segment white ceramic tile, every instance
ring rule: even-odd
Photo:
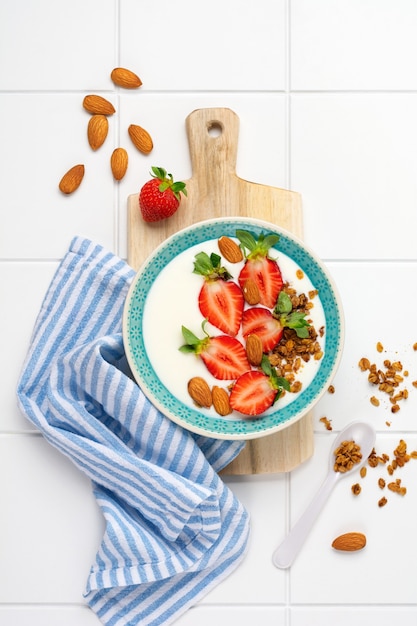
[[[233,93],[209,94],[167,95],[163,98],[158,95],[137,92],[137,95],[120,95],[120,143],[128,150],[130,161],[128,172],[119,185],[119,230],[120,234],[119,255],[126,257],[126,204],[128,195],[138,192],[141,187],[149,178],[149,170],[152,165],[161,166],[171,172],[176,179],[185,180],[192,176],[189,148],[185,125],[186,118],[194,109],[207,108],[230,108],[238,115],[240,123],[237,150],[236,172],[238,176],[247,180],[276,187],[287,187],[287,141],[286,122],[287,110],[285,96],[278,94],[247,94],[239,96]],[[142,155],[132,146],[127,130],[131,123],[143,126],[153,136],[154,146],[153,151],[147,156]]]
[[[13,625],[14,626],[75,626],[100,626],[101,622],[89,607],[85,606],[41,606],[37,605],[21,606],[12,606],[0,606],[0,623],[5,626]]]
[[[175,624],[179,626],[211,626],[215,623],[219,626],[229,626],[238,622],[240,626],[253,626],[254,623],[262,624],[262,626],[287,626],[285,608],[272,606],[258,607],[239,607],[235,606],[225,607],[203,607],[199,606],[191,609],[177,620]]]
[[[335,262],[327,264],[339,291],[344,310],[346,333],[342,359],[334,380],[335,394],[326,393],[314,409],[316,430],[321,433],[325,427],[318,420],[325,415],[337,431],[354,419],[368,419],[377,430],[388,433],[392,430],[401,432],[416,431],[417,389],[412,383],[417,381],[417,352],[412,348],[417,339],[413,327],[407,321],[408,314],[415,306],[415,294],[411,286],[416,279],[417,263],[393,262],[356,263]],[[364,356],[385,372],[384,360],[399,361],[408,374],[397,388],[408,390],[408,398],[399,402],[400,410],[396,415],[391,412],[392,405],[387,394],[368,382],[368,373],[362,372],[358,366],[359,360]],[[401,304],[398,310],[383,285],[395,285],[395,293],[401,294]],[[381,402],[377,408],[369,400],[373,395]],[[384,350],[380,354],[375,347],[378,342],[382,343]],[[398,323],[392,323],[392,315],[398,316]]]
[[[275,547],[279,536],[284,532],[286,515],[286,481],[285,474],[276,475],[237,477],[224,477],[225,481],[241,501],[249,512],[251,521],[251,532],[248,552],[245,559],[235,571],[226,580],[203,599],[202,604],[237,604],[246,605],[281,604],[285,602],[286,582],[285,574],[274,567],[272,563],[272,553]]]
[[[83,94],[73,95],[16,95],[2,94],[0,98],[2,113],[0,125],[2,139],[0,149],[3,183],[0,188],[0,256],[4,258],[60,258],[74,235],[81,235],[94,239],[108,247],[113,246],[114,214],[114,187],[109,165],[110,156],[114,148],[113,134],[117,119],[111,119],[109,135],[103,147],[94,153],[89,147],[86,134],[89,115],[82,107]],[[69,168],[79,163],[85,164],[85,175],[80,187],[72,195],[66,196],[59,191],[58,186],[60,179]]]
[[[415,25],[417,18],[417,4],[412,0],[339,0],[335,2],[331,0],[291,0],[291,88],[295,90],[400,90],[417,89],[417,78],[410,60],[417,56],[417,42],[415,36]]]
[[[2,381],[0,388],[0,404],[2,408],[0,422],[0,432],[14,432],[32,430],[32,426],[22,415],[17,407],[16,396],[16,387],[29,346],[31,334],[44,297],[57,267],[57,263],[32,263],[0,262],[0,301],[2,305],[0,309],[0,327],[5,330],[2,339],[2,353],[8,357],[0,362],[0,377]]]
[[[366,259],[381,258],[403,259],[416,258],[414,231],[410,226],[411,215],[415,214],[417,197],[417,179],[415,172],[417,133],[417,119],[414,113],[417,106],[417,94],[329,94],[325,95],[309,94],[291,96],[291,187],[303,195],[306,241],[324,258]]]
[[[292,604],[360,604],[365,605],[415,603],[415,588],[414,565],[417,554],[417,545],[409,539],[414,532],[415,499],[417,495],[417,460],[411,459],[403,468],[397,469],[392,478],[388,474],[387,467],[369,468],[366,477],[361,479],[357,471],[339,481],[311,531],[302,549],[290,570],[290,599]],[[334,435],[329,433],[316,436],[316,452],[312,458],[293,472],[291,476],[291,516],[292,524],[299,517],[320,485],[326,473]],[[367,537],[367,545],[363,550],[356,552],[337,552],[331,546],[333,539],[343,533],[351,531],[363,532]],[[394,435],[379,434],[376,443],[377,454],[388,453],[392,460],[392,452],[398,444],[399,438]],[[378,480],[381,476],[387,482],[400,478],[407,491],[405,496],[378,487]],[[410,452],[417,448],[417,436],[406,437]],[[357,496],[352,495],[351,485],[360,482],[363,491]],[[388,501],[385,507],[378,507],[378,500],[385,495]]]
[[[192,0],[177,0],[174,8],[170,0],[161,0],[157,3],[139,3],[134,0],[122,0],[120,12],[120,27],[123,34],[120,44],[120,63],[127,67],[136,68],[143,81],[143,89],[160,91],[175,90],[199,91],[204,90],[228,91],[233,90],[283,90],[285,86],[286,54],[286,0],[260,0],[255,4],[249,0],[211,0],[207,4],[196,3]]]
[[[339,626],[350,626],[353,624],[363,625],[368,624],[378,624],[378,626],[391,626],[395,623],[415,623],[417,615],[417,607],[383,607],[379,606],[367,607],[360,607],[342,606],[335,608],[328,607],[322,608],[310,607],[293,607],[290,612],[291,616],[291,626],[334,626],[335,623]]]
[[[0,90],[63,90],[86,89],[90,90],[111,89],[112,85],[109,75],[115,64],[116,17],[114,0],[73,0],[69,3],[58,3],[47,0],[38,0],[34,2],[25,0],[11,3],[3,2],[0,6],[0,54],[2,69],[0,80]]]
[[[60,453],[51,446],[39,435],[1,435],[0,440],[0,473],[2,477],[2,514],[0,518],[1,553],[0,568],[0,603],[66,603],[83,604],[83,593],[88,574],[103,532],[103,523],[88,480]]]

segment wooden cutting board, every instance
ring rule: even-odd
[[[175,215],[158,223],[148,224],[142,220],[138,206],[138,193],[128,197],[128,263],[136,270],[162,241],[177,231],[194,223],[219,216],[243,216],[263,219],[287,229],[299,237],[303,237],[303,225],[301,196],[295,192],[250,182],[238,177],[236,173],[236,165],[239,129],[239,118],[232,110],[225,108],[196,109],[186,119],[186,127],[192,166],[192,177],[186,181],[188,196],[182,198],[181,205]],[[221,474],[234,475],[286,472],[292,470],[311,456],[313,452],[313,426],[311,412],[292,425],[272,435],[248,441],[244,449],[232,463],[223,470]],[[181,179],[178,172],[174,172],[175,179]]]

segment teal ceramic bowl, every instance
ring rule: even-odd
[[[127,359],[136,381],[146,396],[165,416],[192,432],[215,438],[237,440],[252,439],[270,435],[291,425],[310,411],[328,388],[337,370],[341,358],[344,338],[344,321],[341,301],[334,283],[326,267],[304,243],[287,231],[273,224],[256,219],[235,217],[213,219],[197,223],[178,232],[163,242],[146,261],[135,276],[126,299],[123,317],[123,335]],[[299,268],[304,276],[318,292],[319,307],[324,329],[322,358],[311,365],[310,373],[300,392],[287,394],[261,416],[250,418],[234,412],[226,417],[219,416],[213,409],[203,409],[196,406],[188,395],[186,388],[190,375],[204,375],[204,366],[198,356],[180,353],[179,348],[182,343],[181,324],[185,325],[197,335],[202,336],[201,324],[202,317],[195,305],[202,279],[193,273],[193,255],[196,250],[213,251],[213,243],[223,235],[234,238],[237,229],[249,231],[255,235],[273,233],[279,235],[279,241],[270,251],[281,266],[280,259]],[[224,381],[219,381],[219,386],[228,386]]]

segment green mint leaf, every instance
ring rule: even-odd
[[[276,314],[287,314],[291,312],[293,307],[292,308],[292,303],[290,298],[286,292],[282,291],[279,294],[276,306],[275,305],[274,312]]]
[[[194,346],[200,343],[201,340],[188,329],[184,326],[182,326],[181,331],[182,329],[182,334],[186,343],[188,348],[189,347]]]
[[[241,230],[237,229],[239,230],[236,230],[236,236],[239,240],[242,245],[243,246],[249,250],[254,250],[257,244],[256,240],[253,236],[249,231]]]

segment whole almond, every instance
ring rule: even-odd
[[[213,406],[215,410],[219,415],[224,416],[229,415],[232,411],[229,400],[229,395],[225,389],[221,387],[217,386],[213,386],[212,391],[212,398]]]
[[[111,73],[111,79],[115,85],[125,88],[130,89],[134,89],[140,87],[142,83],[141,79],[137,75],[131,71],[125,68],[118,67],[113,69]]]
[[[62,193],[66,194],[70,194],[74,192],[80,185],[84,177],[85,169],[83,164],[79,164],[74,166],[64,174],[59,184],[59,188]]]
[[[332,543],[332,547],[337,550],[344,551],[356,551],[364,548],[366,544],[366,537],[364,534],[357,532],[351,532],[338,536]]]
[[[127,170],[128,164],[128,156],[127,151],[123,148],[116,148],[113,152],[111,158],[111,169],[114,177],[117,181],[121,180],[124,176]]]
[[[152,139],[150,135],[145,129],[138,125],[131,124],[128,129],[128,132],[132,142],[137,149],[144,154],[148,154],[152,151],[153,147],[153,143]]]
[[[108,120],[106,116],[101,114],[94,114],[90,119],[88,124],[87,135],[89,144],[92,150],[96,150],[102,146],[107,136],[108,132],[109,125]]]
[[[260,294],[259,289],[257,285],[253,279],[248,278],[243,285],[242,291],[246,302],[251,305],[257,305],[260,301]]]
[[[100,114],[109,116],[115,114],[115,109],[113,105],[107,100],[101,96],[97,95],[86,95],[83,101],[83,106],[89,113],[96,114]]]
[[[212,403],[212,393],[208,384],[202,377],[194,377],[189,380],[187,388],[189,394],[193,400],[198,406],[207,408],[211,407]]]
[[[237,263],[243,260],[243,254],[241,249],[235,241],[230,238],[226,236],[222,236],[218,241],[218,246],[221,253],[225,258],[225,259],[231,263]]]
[[[263,356],[263,349],[262,342],[259,336],[255,334],[250,334],[246,339],[246,352],[249,363],[255,366],[259,366],[261,364]]]

